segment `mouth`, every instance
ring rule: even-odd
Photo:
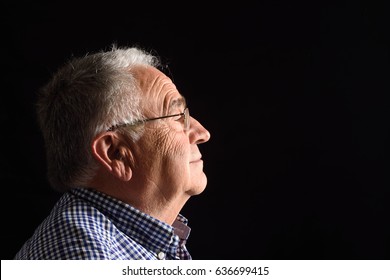
[[[203,162],[202,158],[200,156],[200,158],[190,161],[190,163],[196,163]]]

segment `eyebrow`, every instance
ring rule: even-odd
[[[171,109],[175,109],[181,107],[187,108],[185,107],[187,107],[185,98],[182,95],[182,97],[175,99],[171,101],[168,108],[168,112],[172,111],[171,110]]]

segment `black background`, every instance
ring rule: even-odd
[[[51,73],[69,57],[108,48],[113,43],[120,45],[138,45],[157,52],[169,66],[175,84],[188,101],[191,112],[211,133],[211,141],[200,146],[208,179],[208,186],[202,194],[191,199],[182,211],[190,221],[192,231],[188,245],[194,259],[390,259],[389,200],[389,26],[390,10],[385,1],[270,1],[219,3],[194,1],[190,2],[134,4],[130,2],[28,3],[4,4],[1,18],[3,22],[1,122],[2,127],[1,194],[2,204],[1,259],[10,259],[49,212],[59,195],[50,189],[46,180],[43,142],[36,124],[34,106],[36,90],[47,81]]]

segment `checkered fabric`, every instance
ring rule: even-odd
[[[78,188],[65,193],[56,204],[50,214],[38,227],[31,238],[26,242],[15,256],[15,259],[24,260],[30,259],[53,260],[57,259],[92,260],[100,259],[115,260],[154,259],[192,259],[185,245],[191,228],[187,226],[187,219],[180,214],[172,226],[154,218],[121,201],[91,189]]]

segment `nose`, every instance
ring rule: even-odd
[[[199,144],[207,142],[210,138],[211,136],[209,131],[198,122],[195,118],[191,117],[190,124],[190,128],[189,132],[190,142],[195,144]]]

